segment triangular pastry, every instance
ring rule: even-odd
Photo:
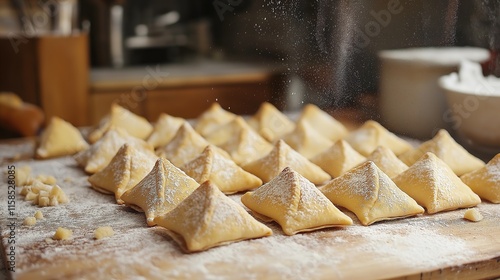
[[[222,125],[226,124],[233,120],[236,116],[236,115],[224,109],[215,101],[212,105],[197,118],[196,123],[194,127],[195,131],[204,137],[211,133]]]
[[[123,204],[121,197],[123,193],[135,186],[140,181],[151,171],[157,159],[155,155],[149,153],[147,154],[134,148],[128,144],[124,144],[119,150],[108,165],[102,170],[89,177],[88,180],[93,188],[101,192],[114,194],[118,204]]]
[[[333,142],[335,142],[348,134],[347,128],[333,117],[313,104],[306,104],[303,108],[297,122],[299,123],[303,121],[309,124],[321,134]]]
[[[88,144],[83,138],[79,130],[71,124],[58,117],[52,117],[46,129],[42,132],[39,145],[36,151],[36,158],[47,158],[71,155],[88,148]]]
[[[331,176],[319,167],[294,150],[282,140],[278,140],[269,154],[261,158],[242,166],[245,170],[261,178],[264,183],[271,181],[274,177],[278,176],[285,167],[290,167],[313,183],[317,185],[321,184],[331,179]]]
[[[126,205],[138,211],[145,212],[148,226],[155,226],[154,218],[164,214],[175,208],[178,204],[193,192],[199,185],[196,181],[187,175],[164,158],[159,158],[156,162],[152,170],[135,186],[123,194],[121,198]]]
[[[207,181],[202,184],[189,196],[174,209],[168,213],[159,217],[155,218],[154,222],[160,226],[167,229],[167,233],[179,244],[184,251],[193,252],[206,250],[210,248],[227,244],[238,241],[263,237],[272,235],[272,230],[263,224],[254,219],[245,209],[234,201],[223,194],[214,184]]]
[[[176,166],[179,167],[189,162],[197,157],[210,143],[195,131],[189,123],[184,122],[180,127],[172,139],[167,145],[160,147],[157,151],[157,155],[167,159]],[[229,158],[231,157],[226,152],[219,148],[215,148],[218,152]]]
[[[460,176],[464,174],[478,169],[484,166],[486,164],[481,160],[472,155],[454,140],[446,130],[441,129],[433,138],[423,143],[415,149],[410,150],[398,157],[409,167],[422,157],[425,153],[430,152],[434,154],[443,161],[454,171],[457,176]]]
[[[298,173],[287,167],[276,177],[256,190],[245,194],[241,198],[242,203],[252,211],[276,221],[282,228],[284,233],[288,235],[293,235],[299,232],[305,232],[330,227],[351,225],[353,220],[336,208],[318,189],[315,185],[310,182]]]
[[[103,118],[96,129],[90,133],[89,137],[89,141],[93,143],[100,139],[111,127],[116,127],[124,129],[128,134],[134,137],[141,139],[145,139],[152,133],[153,127],[145,118],[135,114],[121,106],[115,103],[112,103],[111,110],[110,114]]]
[[[95,173],[100,171],[105,168],[116,154],[123,144],[127,143],[127,144],[148,154],[154,155],[153,148],[143,140],[130,136],[123,130],[119,128],[110,128],[104,135],[103,137],[93,144],[87,149],[78,153],[74,157],[78,164],[85,169],[86,173]]]
[[[360,154],[349,145],[346,141],[342,140],[338,140],[330,148],[323,152],[312,158],[311,161],[312,162],[320,167],[328,173],[334,178],[340,176],[349,170],[366,161],[366,158]]]
[[[372,161],[386,174],[391,178],[396,176],[408,169],[408,166],[401,161],[389,148],[382,146],[378,146],[367,158],[367,160]]]
[[[263,157],[271,151],[274,146],[268,142],[248,125],[241,117],[236,117],[234,120],[207,136],[207,141],[216,145],[225,150],[238,165],[241,165]]]
[[[286,135],[294,130],[295,125],[287,116],[282,113],[272,104],[267,102],[263,102],[256,113],[251,117],[247,121],[249,125],[268,141],[272,143]]]
[[[219,187],[223,193],[228,194],[254,189],[262,185],[262,180],[254,175],[244,170],[231,160],[221,155],[215,150],[213,145],[208,145],[200,156],[181,167],[184,172],[199,183],[202,183],[209,180]]]
[[[385,128],[377,122],[372,120],[367,120],[361,127],[347,135],[345,139],[354,149],[364,156],[368,156],[370,154],[379,146],[384,146],[389,148],[398,156],[412,148],[412,146],[406,141],[400,138]]]
[[[301,154],[305,157],[309,159],[323,152],[333,145],[332,141],[322,135],[307,122],[303,121],[299,121],[296,125],[294,130],[286,135],[282,138],[288,145]]]
[[[372,162],[368,161],[357,167],[349,171],[340,177],[334,179],[320,189],[335,205],[343,207],[353,212],[358,218],[363,225],[369,225],[378,221],[402,218],[412,216],[423,213],[424,209],[418,205],[416,201],[398,188],[395,183]]]
[[[241,116],[234,117],[234,119],[227,123],[218,127],[218,129],[211,132],[204,136],[206,140],[210,143],[214,145],[219,146],[227,142],[242,130],[252,129]]]
[[[176,133],[179,128],[186,120],[182,118],[176,117],[163,113],[161,113],[157,120],[155,124],[152,132],[150,136],[148,137],[147,142],[156,148],[163,146],[170,142],[170,140],[174,137]]]
[[[461,208],[473,207],[481,202],[480,198],[466,185],[458,178],[448,165],[432,153],[426,153],[407,170],[394,178],[393,179],[397,186],[417,201],[420,205],[424,206],[429,214]]]
[[[462,181],[467,185],[477,194],[483,199],[487,200],[493,203],[500,203],[500,154],[497,154],[494,158],[489,161],[484,167],[461,176]]]

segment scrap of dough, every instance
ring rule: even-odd
[[[249,163],[242,166],[245,170],[261,178],[264,183],[271,181],[274,177],[278,176],[285,167],[290,167],[313,183],[317,185],[321,184],[331,179],[331,176],[319,167],[297,152],[280,139],[276,143],[272,151],[264,157]]]
[[[297,123],[303,122],[307,122],[309,124],[321,134],[325,137],[334,142],[346,136],[348,132],[347,128],[341,123],[333,117],[313,104],[306,104],[303,108],[299,117]]]
[[[273,143],[287,134],[294,130],[295,124],[285,115],[278,110],[275,106],[268,102],[263,102],[256,113],[248,119],[248,124],[254,129],[263,137],[269,142]]]
[[[305,157],[309,159],[325,151],[333,145],[334,143],[330,140],[317,131],[309,122],[303,121],[298,121],[293,131],[287,134],[282,138],[288,145],[301,154]]]
[[[425,154],[407,170],[394,178],[393,179],[397,186],[417,201],[420,205],[424,206],[429,214],[445,211],[476,206],[482,200],[469,187],[462,182],[447,164],[432,153],[429,152]]]
[[[175,135],[177,131],[180,127],[186,120],[182,118],[171,116],[162,112],[155,124],[152,132],[150,136],[148,137],[147,142],[155,148],[157,148],[168,144]]]
[[[400,138],[385,128],[377,122],[373,120],[367,120],[361,127],[347,135],[344,139],[356,150],[365,157],[370,155],[378,146],[384,146],[390,148],[397,156],[411,149],[412,147],[408,142]]]
[[[114,235],[114,231],[112,227],[108,226],[103,226],[105,227],[100,227],[95,230],[94,233],[94,238],[98,240],[101,239],[108,237],[110,237]]]
[[[39,145],[36,151],[35,156],[42,159],[56,157],[71,155],[88,148],[88,145],[82,136],[79,130],[71,124],[58,117],[52,117],[46,129],[42,132]]]
[[[93,144],[86,150],[80,152],[74,156],[75,159],[80,166],[88,173],[93,174],[102,170],[107,166],[118,151],[125,143],[137,149],[149,154],[154,155],[153,147],[145,142],[146,141],[128,135],[127,132],[119,128],[111,128],[105,133],[103,137]]]
[[[62,227],[58,227],[56,231],[52,238],[54,240],[67,240],[71,238],[73,234],[72,230],[67,229]]]
[[[159,217],[155,218],[154,222],[160,226],[167,229],[167,233],[179,244],[184,251],[193,252],[206,250],[210,248],[244,240],[258,238],[272,235],[272,230],[263,224],[254,219],[245,209],[222,193],[216,185],[207,181],[202,184],[189,196],[174,209],[166,214]]]
[[[113,127],[120,128],[124,130],[130,135],[136,138],[145,139],[150,135],[153,130],[153,126],[143,117],[135,114],[121,106],[115,103],[111,104],[111,110],[109,115],[105,116],[100,122],[98,126],[95,130],[90,133],[89,137],[89,141],[93,143],[97,142],[107,131]]]
[[[199,115],[194,126],[195,131],[204,137],[208,135],[219,128],[219,127],[232,121],[236,116],[235,114],[228,111],[222,108],[218,102],[214,102],[209,108]]]
[[[213,145],[208,145],[200,156],[181,167],[184,172],[199,183],[202,183],[209,180],[219,187],[223,193],[228,194],[254,189],[262,185],[262,180],[256,176],[244,170],[231,160],[221,155],[215,150]]]
[[[34,216],[37,220],[44,219],[43,213],[41,211],[37,210],[34,215]]]
[[[154,218],[158,216],[166,213],[173,209],[199,186],[197,182],[175,166],[166,159],[160,157],[156,162],[151,172],[147,175],[134,187],[123,194],[121,198],[126,205],[138,211],[145,212],[148,226],[155,226]]]
[[[467,185],[478,195],[483,199],[487,200],[493,203],[500,203],[500,152],[483,167],[479,169],[466,174],[460,177],[463,182]]]
[[[424,209],[418,205],[416,201],[399,189],[394,182],[371,161],[367,161],[361,165],[347,172],[340,177],[334,179],[319,189],[336,205],[341,206],[353,212],[358,218],[363,225],[369,225],[378,221],[402,218],[412,216],[423,213]]]
[[[157,158],[154,154],[146,153],[136,149],[128,144],[124,144],[118,151],[109,164],[102,170],[90,176],[88,179],[92,187],[98,191],[109,194],[110,193],[114,194],[118,204],[123,204],[121,197],[123,193],[135,186],[140,181],[151,171],[156,162]]]
[[[366,161],[366,158],[360,154],[349,145],[346,141],[341,139],[336,142],[328,149],[312,158],[311,161],[312,162],[320,167],[328,173],[333,177],[338,177],[342,175],[349,170],[353,168]]]
[[[404,163],[388,148],[383,146],[378,146],[367,158],[367,160],[372,161],[386,174],[391,178],[392,178],[407,170],[408,166]]]
[[[293,235],[297,233],[311,231],[323,228],[351,225],[353,221],[338,209],[318,190],[316,186],[298,173],[287,167],[276,177],[256,190],[245,194],[241,198],[242,203],[254,212],[258,214],[257,217],[264,216],[276,221],[282,228],[284,233],[288,235]]]
[[[477,208],[470,208],[472,209],[467,209],[464,214],[464,219],[474,222],[478,222],[484,219],[482,215]]]
[[[441,128],[433,138],[423,143],[415,149],[412,149],[401,155],[399,157],[404,163],[410,166],[422,157],[425,153],[430,152],[434,154],[448,165],[455,173],[458,177],[467,173],[482,168],[486,163],[472,155],[453,139],[447,131]]]
[[[23,225],[32,226],[36,224],[37,219],[34,217],[26,217],[23,222]]]

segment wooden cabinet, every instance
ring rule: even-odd
[[[268,101],[274,104],[279,108],[283,107],[285,87],[283,83],[284,75],[274,69],[270,69],[266,67],[253,67],[242,69],[230,63],[223,65],[217,65],[215,73],[205,72],[199,70],[208,66],[192,65],[194,74],[190,74],[184,64],[181,75],[172,65],[162,72],[170,74],[159,81],[148,80],[147,71],[143,71],[146,75],[137,74],[134,79],[130,70],[122,75],[114,73],[110,75],[103,70],[92,73],[93,79],[91,83],[89,101],[90,123],[95,124],[108,112],[112,103],[117,102],[134,112],[145,117],[150,121],[155,121],[160,113],[164,112],[171,115],[186,118],[195,118],[205,110],[214,102],[218,102],[225,109],[238,114],[254,114],[262,102]]]
[[[78,126],[88,124],[88,92],[89,72],[88,49],[88,38],[86,34],[75,34],[70,36],[47,35],[35,37],[24,37],[20,35],[15,35],[0,38],[0,91],[8,91],[13,92],[20,96],[24,101],[40,106],[48,119],[52,116],[58,116]]]

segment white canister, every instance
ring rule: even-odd
[[[488,50],[474,47],[437,47],[435,48],[415,48],[391,50],[385,50],[378,53],[381,62],[379,90],[380,94],[380,107],[381,121],[384,126],[393,132],[413,138],[426,139],[433,137],[436,131],[441,128],[449,129],[449,124],[445,123],[444,116],[447,106],[444,94],[438,83],[439,77],[457,71],[459,63],[464,59],[480,63],[489,59],[490,55]]]

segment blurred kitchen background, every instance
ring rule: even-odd
[[[500,75],[498,52],[500,48],[500,0],[456,0],[431,1],[409,0],[337,0],[156,0],[79,0],[0,0],[0,91],[13,91],[27,102],[40,106],[47,116],[57,115],[77,125],[93,125],[108,111],[111,102],[118,102],[153,122],[161,112],[188,118],[195,117],[216,100],[226,109],[241,114],[253,114],[262,101],[270,101],[280,109],[290,111],[298,110],[306,103],[313,103],[333,114],[341,111],[353,118],[379,118],[378,102],[380,62],[376,54],[381,50],[414,47],[443,46],[475,46],[488,49],[493,57],[482,65],[485,73]]]

